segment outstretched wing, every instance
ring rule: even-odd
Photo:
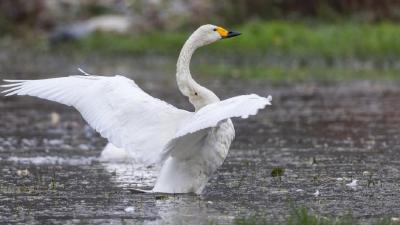
[[[230,118],[235,117],[248,118],[248,116],[257,114],[258,110],[262,109],[266,106],[271,104],[272,97],[268,96],[267,98],[259,96],[255,94],[248,95],[243,95],[234,97],[218,102],[208,105],[202,108],[197,112],[192,115],[182,126],[180,126],[175,136],[177,138],[196,131],[207,128],[216,126],[218,122]]]
[[[39,80],[4,80],[11,83],[2,86],[9,88],[3,92],[6,96],[15,95],[26,95],[33,96],[58,102],[66,105],[75,107],[89,124],[104,137],[117,147],[123,148],[133,153],[145,162],[152,163],[158,160],[159,155],[165,145],[175,134],[182,121],[186,120],[192,113],[178,109],[167,103],[151,96],[146,93],[137,86],[134,81],[119,75],[111,77],[97,76],[73,76]]]
[[[233,117],[249,118],[248,116],[257,114],[258,110],[262,109],[268,105],[271,105],[272,96],[268,96],[267,98],[259,96],[255,94],[246,95],[238,96],[208,105],[202,108],[197,112],[192,115],[179,127],[177,132],[172,140],[168,142],[162,153],[161,160],[165,160],[169,155],[187,155],[188,153],[182,151],[187,151],[189,150],[185,147],[189,142],[196,143],[197,149],[201,149],[201,143],[207,134],[209,129],[218,125],[219,122]]]

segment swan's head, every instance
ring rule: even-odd
[[[230,31],[226,29],[219,26],[208,24],[207,25],[203,25],[198,28],[191,36],[190,39],[199,47],[212,43],[219,40],[234,37],[240,35],[241,33],[233,31]]]
[[[219,98],[211,91],[203,87],[194,81],[190,75],[189,66],[191,55],[196,48],[209,44],[222,39],[234,37],[240,35],[240,32],[229,31],[221,27],[209,24],[200,27],[189,37],[181,51],[178,61],[177,66],[177,80],[178,86],[183,95],[187,96],[189,100],[194,106],[196,111],[209,104],[219,101]]]

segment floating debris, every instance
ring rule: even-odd
[[[26,169],[22,170],[17,170],[17,175],[20,176],[28,176],[30,174],[28,170]]]
[[[136,210],[135,209],[133,206],[128,206],[130,207],[127,207],[123,210],[128,213],[132,213]]]
[[[352,181],[352,182],[345,185],[352,188],[356,188],[358,186],[357,182],[359,181],[355,179],[353,180]]]
[[[51,112],[50,117],[51,125],[54,126],[58,125],[60,122],[60,115],[56,112]]]
[[[319,189],[318,191],[317,189],[315,193],[312,194],[316,197],[319,197],[320,195]]]
[[[367,171],[364,171],[363,174],[363,176],[371,176],[372,175],[371,172]]]

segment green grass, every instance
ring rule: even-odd
[[[356,24],[352,23],[336,24],[327,24],[307,25],[299,23],[271,22],[273,23],[256,23],[245,26],[242,30],[248,37],[243,36],[243,38],[238,40],[236,44],[242,49],[246,51],[257,51],[272,52],[276,54],[297,56],[301,57],[318,56],[335,58],[336,57],[358,57],[363,58],[389,56],[396,56],[400,55],[400,39],[398,38],[400,34],[400,27],[394,24],[385,23],[377,24]]]
[[[400,26],[392,23],[369,24],[349,23],[351,22],[336,24],[311,24],[288,22],[272,21],[274,22],[253,22],[234,29],[243,33],[243,35],[236,38],[222,41],[208,47],[208,52],[219,52],[223,50],[225,55],[232,52],[245,55],[250,54],[285,55],[300,57],[316,56],[329,58],[342,57],[356,57],[360,58],[381,57],[395,57],[400,56]],[[74,45],[84,50],[140,54],[143,53],[153,53],[176,54],[190,33],[190,32],[160,32],[142,35],[133,35],[104,34],[98,33],[90,36],[79,41]]]
[[[294,208],[289,216],[284,223],[275,223],[272,221],[270,221],[264,217],[256,216],[252,216],[244,218],[239,218],[235,220],[235,225],[274,225],[278,224],[297,225],[356,225],[361,224],[350,215],[338,217],[326,217],[314,214],[310,212],[307,208],[303,207]],[[396,223],[387,218],[386,218],[375,221],[374,225],[393,225]]]
[[[273,82],[292,81],[321,81],[323,82],[349,80],[357,80],[361,79],[366,80],[384,80],[391,81],[400,79],[400,68],[361,68],[330,66],[316,66],[294,67],[283,65],[269,65],[255,64],[257,65],[225,64],[211,63],[202,65],[194,66],[194,70],[198,73],[212,76],[213,75],[254,79],[267,79]]]
[[[243,35],[236,38],[220,41],[199,50],[194,59],[206,59],[199,63],[193,63],[193,69],[196,73],[257,79],[267,79],[278,82],[285,81],[304,81],[311,80],[330,81],[359,79],[396,80],[400,78],[400,65],[397,59],[400,58],[400,26],[393,23],[366,24],[349,22],[332,24],[322,23],[316,23],[272,21],[268,22],[253,22],[233,29],[243,32]],[[80,53],[96,53],[112,55],[117,54],[140,55],[165,55],[172,58],[178,57],[179,51],[190,32],[158,32],[149,34],[135,35],[128,35],[97,33],[76,42],[61,46],[62,51],[71,49]]]

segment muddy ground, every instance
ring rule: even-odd
[[[201,196],[189,195],[168,196],[130,193],[128,187],[151,188],[156,176],[153,169],[130,163],[101,163],[98,158],[106,141],[87,127],[78,113],[72,109],[52,102],[26,97],[0,98],[0,223],[35,224],[231,224],[235,218],[253,215],[266,216],[274,221],[282,221],[293,206],[305,206],[323,215],[337,216],[350,213],[364,223],[370,223],[381,217],[400,217],[400,94],[399,83],[359,81],[320,84],[313,82],[298,84],[293,83],[272,85],[265,81],[248,81],[235,78],[220,78],[209,76],[197,76],[202,83],[213,90],[222,98],[251,93],[273,96],[273,106],[246,120],[235,119],[236,137],[225,163],[212,178]],[[134,79],[147,91],[179,107],[192,110],[186,99],[180,96],[174,83],[173,66],[164,66],[162,60],[145,60],[124,57],[109,59],[91,57],[76,59],[61,56],[21,57],[14,59],[0,55],[1,78],[39,78],[76,73],[76,67],[80,66],[92,73],[107,74],[121,73]],[[277,167],[283,168],[285,172],[281,179],[271,176],[271,171]],[[358,179],[358,185],[351,187],[346,185]]]

